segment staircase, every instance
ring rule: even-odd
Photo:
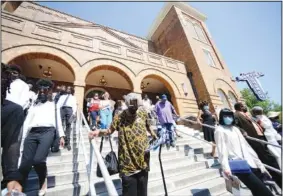
[[[168,195],[183,195],[220,196],[233,195],[226,190],[225,180],[220,175],[219,166],[212,167],[215,162],[213,158],[208,158],[211,151],[211,145],[193,137],[180,133],[183,138],[178,138],[176,144],[175,148],[166,149],[166,147],[162,147],[162,160],[168,193]],[[47,159],[48,173],[48,189],[47,196],[76,196],[87,195],[89,190],[88,179],[86,169],[86,164],[82,148],[78,142],[78,136],[74,130],[71,138],[72,150],[68,151],[64,149],[57,153],[51,153]],[[164,196],[164,190],[158,157],[158,150],[151,153],[149,178],[148,185],[148,196]],[[33,170],[29,176],[26,192],[28,196],[36,196],[38,191],[38,181],[37,176]],[[96,160],[94,160],[95,164],[94,169],[94,185],[97,195],[102,196],[108,196],[107,190],[104,183],[104,179],[96,177],[95,173],[96,167]],[[122,186],[118,174],[111,176],[113,182],[119,194],[122,195]],[[202,138],[202,134],[189,128],[179,125],[178,129],[196,137]],[[89,157],[90,151],[90,144],[87,135],[87,129],[84,127],[83,136],[83,141],[86,147],[87,157]],[[118,148],[118,134],[116,131],[111,137],[114,150],[117,154]],[[104,156],[110,151],[110,144],[106,138],[101,155]],[[96,138],[96,140],[99,147],[101,138]]]

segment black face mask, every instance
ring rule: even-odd
[[[38,98],[38,102],[44,103],[47,102],[48,98],[46,94],[41,93],[40,95],[39,93],[37,100]]]

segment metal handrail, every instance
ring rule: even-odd
[[[76,125],[78,129],[79,133],[79,144],[82,148],[85,161],[86,168],[87,172],[89,187],[89,189],[91,196],[96,195],[96,192],[92,183],[91,178],[92,177],[91,173],[91,169],[89,164],[89,160],[87,156],[85,144],[83,140],[82,125],[82,117],[79,111],[77,113],[78,118],[76,122]]]
[[[108,195],[114,196],[118,196],[118,194],[113,182],[110,176],[103,159],[96,143],[96,140],[92,139],[90,142],[93,148],[93,153],[92,152],[90,156],[91,156],[90,160],[92,160],[93,155],[94,153],[97,160],[97,162],[100,168],[102,175],[104,179],[104,182],[106,186],[108,193]],[[90,187],[91,196],[97,195],[95,194],[94,185],[94,179],[92,176],[93,174],[94,162],[92,161],[90,161]],[[80,115],[89,133],[91,130],[82,111],[81,110]],[[92,193],[94,190],[94,194]]]
[[[200,125],[208,127],[214,129],[217,127],[201,123],[191,120],[183,118],[178,118],[184,121],[187,121],[194,124],[200,124]],[[270,166],[263,163],[262,163],[265,167],[266,168],[281,174],[282,172],[282,171],[276,168]],[[247,136],[246,138],[252,140],[260,142],[265,144],[269,144],[270,146],[270,143],[260,140],[256,139],[252,137]],[[180,130],[177,131],[181,132],[186,135],[193,137],[197,139],[200,139],[196,137],[186,133]],[[214,145],[211,143],[205,142],[207,143],[212,146]],[[277,147],[279,146],[277,145],[273,145]],[[281,149],[281,146],[280,147]]]

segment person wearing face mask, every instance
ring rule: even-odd
[[[128,109],[124,110],[120,115],[116,115],[110,127],[110,129],[106,130],[98,130],[94,131],[89,134],[89,138],[92,139],[98,136],[105,136],[111,134],[116,130],[119,132],[118,137],[118,152],[119,168],[120,176],[122,180],[122,196],[147,196],[147,186],[148,180],[149,162],[150,154],[146,151],[149,146],[147,131],[151,134],[154,139],[156,139],[155,133],[150,129],[150,125],[148,123],[148,116],[147,111],[142,107],[141,95],[136,93],[130,93],[124,97]]]
[[[35,103],[31,108],[24,123],[23,128],[23,136],[25,139],[23,145],[23,152],[20,164],[19,170],[23,178],[22,185],[25,185],[25,182],[32,167],[33,166],[37,174],[38,174],[40,191],[38,195],[42,196],[46,194],[47,186],[47,171],[46,160],[51,146],[55,138],[55,134],[58,134],[60,138],[60,142],[61,146],[64,146],[64,133],[60,116],[60,112],[56,108],[54,101],[52,99],[52,91],[53,83],[49,80],[44,79],[40,79],[37,84],[39,90],[37,99]],[[54,113],[57,112],[57,115]]]
[[[244,104],[241,102],[239,102],[234,105],[234,107],[236,111],[234,117],[235,115],[235,124],[240,130],[244,136],[248,136],[261,140],[266,141],[266,138],[264,134],[264,129],[258,124],[256,122],[252,117],[243,112],[245,108]],[[265,144],[255,141],[251,140],[247,140],[247,141],[259,157],[259,158],[264,164],[268,165],[277,169],[281,169],[280,168],[273,154],[270,152]],[[280,188],[282,187],[282,174],[276,172],[269,169],[268,170],[271,175],[273,179]]]
[[[264,135],[268,142],[273,144],[275,145],[279,145],[278,141],[281,141],[282,139],[281,137],[274,128],[273,129],[272,122],[263,114],[263,110],[261,107],[257,106],[253,108],[252,109],[252,113],[253,117],[258,124],[264,129]],[[281,154],[281,148],[275,147],[276,146],[267,145],[267,147],[272,154],[273,154],[276,159],[279,166],[281,169],[281,159],[282,161]]]
[[[77,102],[75,96],[73,96],[72,89],[72,87],[68,86],[67,88],[64,86],[62,86],[62,95],[61,95],[57,104],[58,110],[60,107],[60,112],[63,126],[65,126],[65,145],[66,147],[70,152],[71,148],[70,143],[71,127],[72,121],[76,115],[77,109]]]
[[[173,135],[174,133],[174,124],[175,122],[173,116],[174,115],[175,115],[177,119],[179,117],[173,105],[167,100],[167,97],[164,93],[161,97],[161,101],[157,102],[155,106],[155,111],[157,115],[159,123],[160,123],[162,128],[160,131],[160,133],[165,133],[166,135],[166,139],[165,144],[166,142],[167,147],[171,147],[169,146],[175,147],[175,143]]]
[[[89,108],[90,115],[92,124],[91,126],[93,130],[97,128],[97,123],[99,115],[99,111],[100,101],[98,93],[95,93],[94,96],[87,105]]]
[[[2,158],[2,165],[3,179],[1,185],[4,189],[7,185],[8,191],[15,189],[21,190],[21,186],[20,184],[22,177],[18,170],[18,160],[20,156],[21,132],[21,128],[24,122],[25,115],[24,114],[24,110],[29,102],[29,86],[24,81],[19,78],[22,72],[21,67],[14,65],[8,65],[6,71],[7,77],[5,81],[0,85],[2,90],[6,91],[4,99],[1,106],[1,136]],[[1,87],[5,84],[4,88]]]
[[[207,102],[208,101],[202,101],[199,106],[200,108],[198,116],[198,122],[201,123],[212,126],[215,126],[216,120],[215,118],[209,110],[209,106]],[[209,142],[212,143],[212,149],[211,156],[215,157],[215,151],[216,149],[214,137],[214,129],[209,127],[203,126],[202,125],[202,130],[204,134],[204,139]]]
[[[219,122],[219,126],[216,127],[215,134],[215,140],[218,152],[219,161],[223,170],[224,176],[229,179],[233,179],[232,176],[234,175],[238,177],[251,191],[254,196],[271,196],[273,195],[270,191],[264,184],[261,180],[262,174],[267,173],[267,171],[255,152],[248,143],[243,136],[238,128],[234,126],[235,122],[234,113],[229,109],[223,109],[220,111]],[[248,165],[251,169],[251,172],[240,173],[234,170],[231,166],[233,160],[245,160]]]

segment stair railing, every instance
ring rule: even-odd
[[[202,126],[207,127],[214,129],[217,127],[201,123],[191,120],[184,118],[178,118],[181,120],[189,122],[193,124],[198,124]],[[275,145],[268,142],[264,141],[248,136],[246,136],[247,139],[259,142],[261,143],[270,145],[281,148],[281,146],[279,145]],[[266,168],[278,173],[282,174],[282,171],[276,168],[270,166],[263,163],[262,163],[265,167]],[[195,138],[204,141],[204,140],[201,139],[186,133],[184,131],[178,130],[178,131],[183,133],[184,134]],[[214,145],[210,143],[209,143],[205,141],[205,142],[211,145]]]
[[[105,183],[108,194],[109,195],[114,196],[118,196],[117,190],[116,189],[107,169],[101,154],[96,143],[95,139],[90,140],[90,145],[91,151],[89,158],[87,158],[86,150],[85,145],[83,141],[83,129],[82,122],[83,122],[88,133],[92,131],[91,130],[85,117],[82,111],[81,111],[77,113],[79,117],[77,123],[78,121],[79,133],[80,131],[80,136],[82,139],[80,142],[82,143],[82,147],[86,163],[88,177],[89,185],[90,196],[95,196],[96,192],[94,186],[94,177],[95,179],[94,172],[94,167],[95,169],[94,161],[93,161],[95,156],[96,157],[98,166],[100,167],[101,172],[104,179],[104,183]]]

